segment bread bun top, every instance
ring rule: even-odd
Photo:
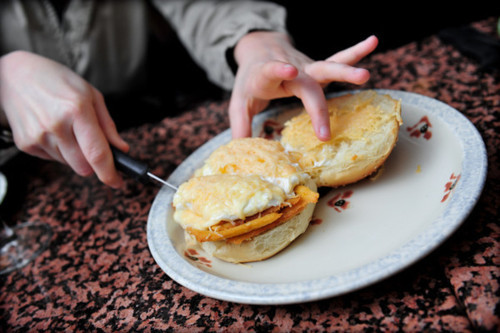
[[[191,227],[197,229],[205,229],[221,221],[232,221],[259,213],[270,207],[279,205],[286,200],[286,195],[282,188],[264,180],[255,175],[237,175],[225,174],[221,175],[201,176],[192,178],[180,186],[173,199],[173,204],[175,208],[174,219],[184,228]]]
[[[309,177],[292,158],[285,150],[279,141],[265,139],[263,138],[254,137],[250,138],[245,138],[235,139],[217,149],[210,155],[201,168],[195,171],[195,176],[201,176],[221,174],[254,175],[258,175],[263,179],[279,186],[283,189],[288,196],[293,196],[293,189],[299,184],[303,184]]]
[[[332,137],[329,141],[322,141],[317,138],[312,127],[310,116],[304,111],[286,123],[282,132],[281,144],[298,160],[300,166],[315,180],[317,185],[334,187],[354,182],[365,177],[377,169],[387,157],[393,148],[398,136],[399,127],[402,123],[400,101],[392,99],[389,95],[382,95],[372,90],[359,92],[329,99],[327,103],[329,111]]]
[[[255,137],[235,139],[215,150],[205,161],[202,167],[195,171],[193,178],[182,184],[174,196],[173,203],[175,209],[174,218],[181,226],[199,229],[205,229],[221,221],[232,221],[250,216],[261,212],[273,206],[278,206],[288,199],[296,196],[294,189],[297,185],[305,184],[310,178],[291,158],[278,141]]]

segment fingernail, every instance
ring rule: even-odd
[[[321,126],[319,130],[319,134],[321,138],[321,139],[326,140],[330,139],[330,131],[328,126]]]

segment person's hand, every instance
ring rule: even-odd
[[[349,48],[339,52],[322,61],[314,61],[294,48],[285,34],[274,32],[252,32],[241,39],[235,48],[234,53],[238,68],[229,106],[230,124],[233,138],[251,136],[251,124],[253,116],[263,110],[272,99],[294,96],[300,98],[306,110],[309,114],[317,137],[326,142],[331,136],[328,110],[323,89],[326,85],[334,81],[361,84],[365,83],[369,78],[369,72],[365,69],[352,67],[358,62],[374,50],[378,44],[378,40],[374,35]]]
[[[95,173],[103,183],[116,188],[122,186],[122,179],[115,169],[110,144],[124,151],[128,151],[128,145],[119,135],[106,107],[101,93],[70,69],[49,59],[25,51],[15,51],[0,58],[0,110],[3,110],[2,119],[11,128],[16,146],[24,152],[45,159],[52,159],[68,165],[79,175],[88,176]]]

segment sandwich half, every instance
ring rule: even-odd
[[[211,255],[225,261],[237,263],[264,260],[274,255],[284,249],[307,229],[319,196],[315,182],[304,172],[300,169],[283,148],[279,142],[260,138],[235,139],[214,151],[201,168],[196,171],[193,177],[180,186],[174,197],[174,219],[184,229],[187,242],[199,246]]]
[[[395,146],[398,139],[399,128],[402,124],[400,100],[396,100],[385,94],[380,94],[372,90],[367,90],[354,94],[350,94],[329,99],[327,103],[329,111],[332,137],[329,141],[321,141],[315,136],[309,115],[304,110],[297,116],[286,122],[282,133],[281,142],[284,148],[291,153],[298,162],[301,168],[311,176],[318,187],[336,187],[356,182],[370,175],[383,165]]]

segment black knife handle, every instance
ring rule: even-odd
[[[147,164],[136,160],[131,157],[127,154],[121,151],[115,147],[111,147],[116,169],[132,177],[138,179],[143,180],[147,179],[148,168]]]

